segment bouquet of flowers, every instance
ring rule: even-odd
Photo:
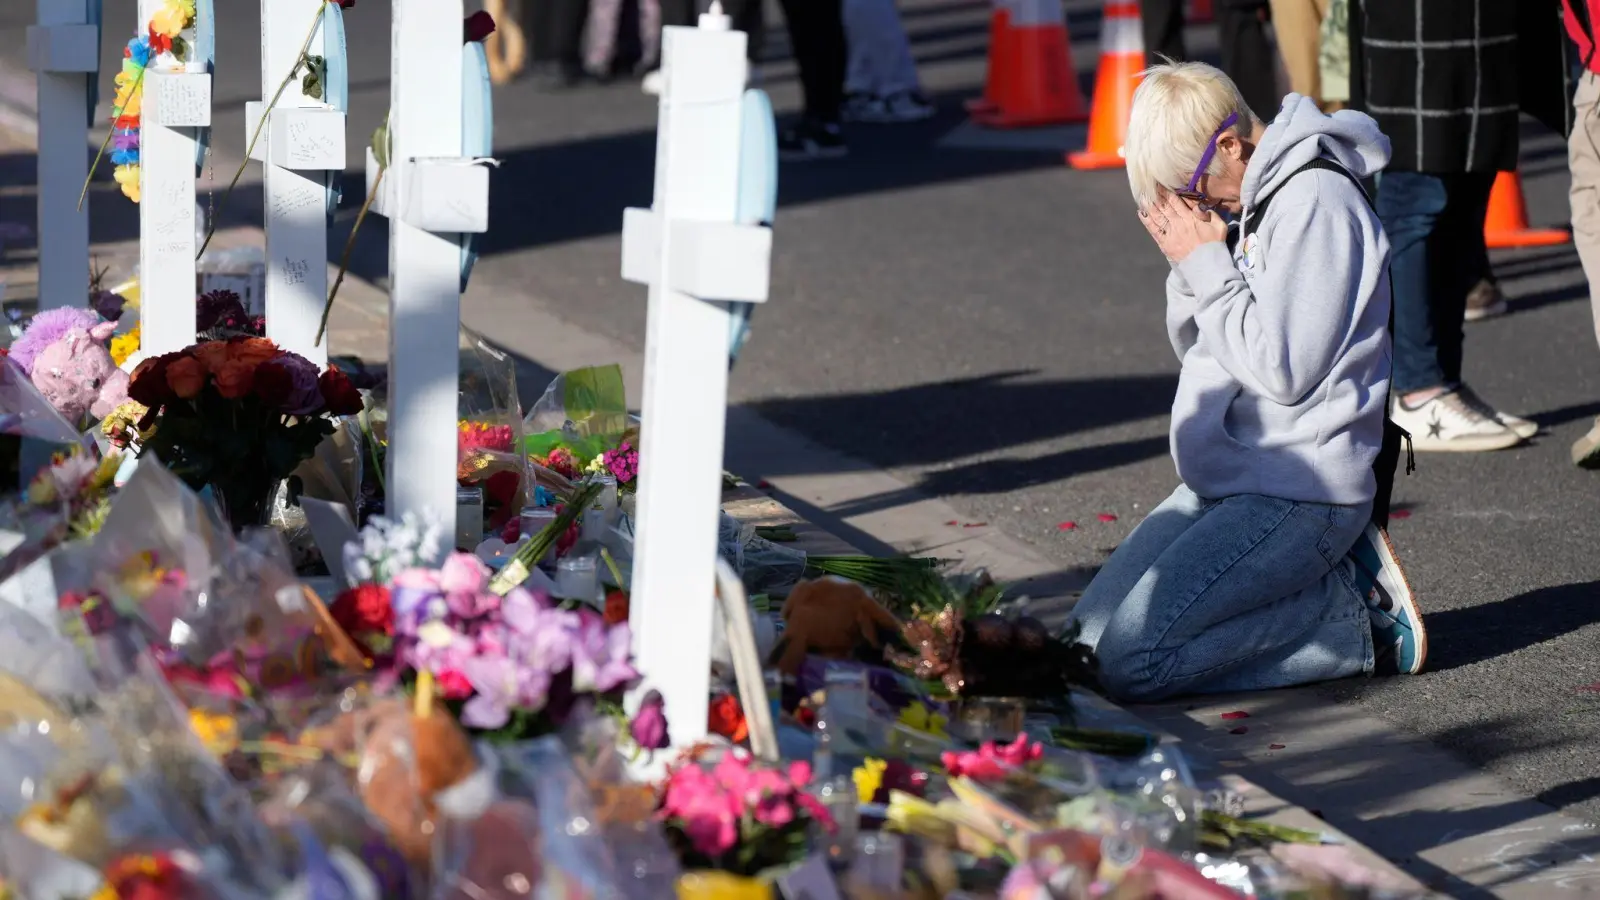
[[[27,502],[36,509],[47,511],[65,510],[70,535],[79,538],[91,537],[99,530],[109,509],[114,478],[122,462],[121,454],[111,453],[99,461],[79,445],[74,450],[54,456],[49,467],[39,472],[30,483],[26,493]]]
[[[729,751],[710,769],[693,762],[668,773],[658,814],[687,868],[713,868],[749,876],[769,868],[797,863],[805,857],[808,832],[813,823],[830,833],[837,827],[824,806],[804,790],[813,776],[808,762],[792,762],[785,770],[757,763],[740,751]]]
[[[640,676],[631,661],[630,634],[627,624],[608,626],[598,612],[587,609],[564,610],[542,596],[517,587],[500,597],[489,590],[490,571],[475,555],[454,552],[439,569],[414,568],[400,573],[389,587],[393,610],[392,629],[394,659],[402,679],[428,677],[466,727],[491,737],[520,740],[551,732],[565,723],[584,700],[613,702]],[[371,637],[356,636],[371,646]]]
[[[269,506],[274,489],[334,431],[330,416],[356,415],[364,407],[359,393],[344,374],[332,367],[319,375],[315,364],[262,338],[244,337],[198,344],[184,350],[145,360],[134,372],[128,395],[149,410],[140,426],[141,433],[155,426],[143,439],[140,451],[151,450],[196,491],[208,485],[220,496],[235,529],[259,523]]]

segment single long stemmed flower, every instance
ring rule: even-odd
[[[318,6],[310,28],[307,33],[294,64],[280,83],[255,126],[244,156],[244,160],[236,171],[217,206],[216,214],[209,217],[206,234],[197,253],[197,259],[203,255],[215,234],[219,220],[228,200],[247,167],[260,136],[270,116],[291,82],[301,73],[302,67],[314,71],[316,67],[309,56],[310,48],[329,5],[336,5],[342,8],[354,7],[355,0],[324,0]]]

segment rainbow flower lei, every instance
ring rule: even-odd
[[[167,0],[151,18],[146,34],[135,37],[125,47],[121,71],[115,76],[116,94],[113,103],[113,125],[111,160],[115,166],[114,177],[124,195],[134,202],[140,202],[140,129],[144,77],[153,57],[165,52],[181,56],[186,48],[180,33],[193,25],[196,14],[196,0]]]

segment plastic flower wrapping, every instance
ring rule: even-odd
[[[507,377],[480,382],[495,407],[464,405],[457,436],[462,458],[485,452],[527,456],[545,435],[544,461],[572,468],[565,486],[535,467],[529,498],[560,510],[552,524],[502,547],[518,564],[454,548],[451,530],[428,518],[369,516],[360,529],[362,473],[382,467],[367,419],[345,417],[296,473],[298,489],[352,513],[342,539],[321,549],[345,580],[316,583],[282,527],[234,529],[217,504],[152,450],[166,421],[141,422],[193,389],[263,401],[254,368],[249,391],[219,383],[221,365],[162,374],[160,403],[116,410],[96,432],[115,448],[118,434],[146,452],[129,477],[111,451],[49,449],[12,498],[13,540],[0,591],[0,897],[91,898],[506,900],[535,897],[658,899],[705,886],[802,896],[806,878],[831,878],[848,897],[972,896],[1022,900],[1387,896],[1325,836],[1244,818],[1241,796],[1196,770],[1182,750],[1087,703],[984,693],[980,666],[1011,653],[1032,624],[994,611],[920,603],[937,613],[908,667],[894,667],[901,611],[916,606],[889,581],[866,591],[803,592],[790,577],[783,636],[805,638],[808,653],[789,677],[764,648],[765,685],[724,680],[711,665],[704,742],[682,746],[687,723],[634,661],[627,595],[632,531],[613,527],[598,488],[637,475],[637,447],[616,380],[605,369],[563,378],[525,430]],[[573,589],[567,561],[595,563],[616,590]],[[750,597],[751,624],[774,630],[774,603]],[[953,660],[970,664],[956,693],[944,681]],[[31,518],[51,523],[48,541],[24,527]],[[18,389],[41,423],[38,394]],[[77,430],[61,421],[60,436],[78,447]],[[762,563],[735,551],[735,567]]]

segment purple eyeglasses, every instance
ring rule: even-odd
[[[1222,134],[1238,122],[1238,113],[1233,113],[1228,116],[1216,130],[1211,137],[1190,180],[1186,189],[1174,191],[1176,196],[1194,202],[1201,202],[1205,197],[1205,193],[1199,189],[1200,180],[1204,176],[1216,153],[1218,141]]]

